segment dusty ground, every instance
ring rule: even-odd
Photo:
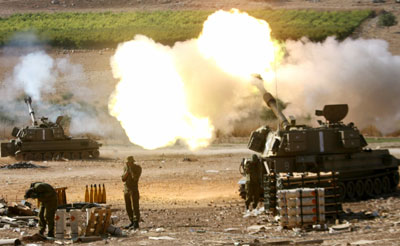
[[[69,202],[83,201],[85,184],[105,184],[107,193],[108,204],[119,210],[113,214],[119,217],[117,225],[122,226],[128,223],[123,207],[123,187],[120,177],[123,164],[119,158],[130,154],[134,155],[144,169],[140,183],[142,217],[141,230],[135,233],[127,231],[129,237],[117,238],[108,238],[107,242],[113,245],[232,245],[236,242],[253,244],[257,242],[263,243],[286,240],[298,241],[324,239],[323,245],[345,245],[367,239],[372,245],[398,245],[397,241],[400,234],[400,192],[392,195],[395,197],[384,197],[361,202],[344,204],[348,215],[343,219],[352,222],[351,231],[328,232],[282,230],[276,223],[268,221],[268,217],[264,215],[256,217],[243,218],[243,203],[238,197],[237,182],[240,177],[238,170],[238,164],[243,156],[249,156],[250,152],[246,148],[244,144],[218,144],[194,153],[178,147],[152,151],[144,151],[136,147],[106,146],[101,149],[103,159],[95,161],[37,162],[48,168],[44,169],[6,170],[1,169],[0,195],[10,201],[21,200],[25,190],[31,181],[45,181],[57,186],[68,186],[67,197]],[[21,233],[30,234],[38,230],[22,228],[20,232],[9,230],[0,230],[0,237],[19,237]],[[267,230],[257,233],[248,231],[248,227],[257,224],[265,225]],[[174,239],[155,241],[149,237],[169,236]],[[376,213],[376,217],[368,218],[360,215],[367,212]],[[3,158],[2,165],[14,162],[10,159]],[[392,152],[399,157],[400,151],[395,147]],[[100,241],[92,245],[103,245],[106,241]],[[358,214],[350,216],[350,210]],[[193,161],[184,161],[185,156]]]
[[[15,170],[0,170],[0,195],[10,201],[21,200],[25,190],[32,181],[45,181],[57,186],[68,186],[67,194],[69,202],[83,201],[85,184],[106,184],[108,203],[120,210],[114,214],[121,218],[116,225],[124,225],[128,222],[123,209],[122,184],[120,179],[123,163],[120,158],[133,153],[143,168],[143,173],[140,183],[142,213],[144,221],[141,225],[141,230],[124,238],[113,238],[92,244],[101,245],[107,243],[115,245],[232,245],[236,242],[252,244],[281,240],[299,240],[324,239],[324,245],[353,245],[362,244],[361,240],[367,240],[374,245],[397,245],[400,234],[400,193],[395,193],[393,197],[386,197],[355,203],[348,203],[343,206],[354,212],[377,212],[378,216],[372,219],[345,217],[352,222],[352,231],[331,233],[327,231],[317,232],[282,230],[275,224],[268,222],[266,216],[243,218],[243,203],[237,196],[237,181],[240,177],[238,166],[241,159],[250,155],[243,144],[219,144],[195,153],[177,147],[154,151],[144,151],[135,147],[108,145],[100,149],[103,157],[100,161],[77,161],[36,163],[49,167],[45,169]],[[267,8],[287,8],[346,9],[369,8],[393,11],[398,17],[400,13],[400,5],[391,0],[384,4],[374,4],[369,0],[332,0],[310,1],[298,0],[284,1],[200,0],[116,0],[110,1],[88,0],[61,0],[54,4],[49,0],[0,0],[0,15],[4,16],[14,13],[24,12],[83,11],[117,11],[171,9],[228,9],[234,7],[242,9]],[[82,64],[92,87],[102,83],[104,93],[99,94],[99,101],[106,101],[116,82],[112,77],[109,65],[109,59],[113,54],[113,50],[93,51],[66,51],[49,49],[48,52],[54,57],[70,57],[72,63]],[[400,25],[389,28],[376,27],[376,18],[366,22],[354,37],[375,38],[383,38],[389,42],[391,51],[395,54],[400,54]],[[0,79],[8,75],[12,70],[18,60],[18,56],[0,50]],[[267,225],[266,231],[253,234],[246,227],[257,224]],[[21,233],[8,230],[0,231],[0,238],[9,237],[19,237]],[[170,236],[173,241],[163,240],[159,241],[149,240],[150,236]],[[392,152],[400,157],[399,145],[391,143],[388,147],[395,147]],[[2,158],[1,164],[13,163],[12,159]],[[28,233],[32,233],[37,229],[21,229]],[[183,161],[185,156],[195,160],[190,162]],[[155,228],[164,228],[164,232],[155,232]]]

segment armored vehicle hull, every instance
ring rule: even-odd
[[[39,124],[36,119],[31,104],[31,98],[26,98],[25,101],[28,107],[32,122],[32,126],[28,126],[24,128],[20,129],[16,127],[13,130],[11,135],[16,138],[7,143],[1,143],[1,157],[11,156],[18,160],[58,160],[62,158],[69,159],[81,159],[98,158],[100,154],[99,149],[101,144],[91,139],[77,138],[72,138],[64,134],[64,130],[60,124],[63,116],[59,116],[55,122],[50,121],[44,117],[41,118]]]
[[[307,177],[311,173],[327,173],[334,172],[337,179],[338,201],[351,201],[360,200],[391,193],[396,190],[399,181],[398,160],[389,154],[388,150],[367,150],[362,152],[349,155],[334,154],[327,156],[316,156],[317,158],[306,156],[300,156],[292,158],[287,158],[259,157],[270,170],[270,174],[264,167],[263,177],[272,176],[277,183],[277,187],[287,189],[303,187],[309,187],[299,185],[294,182],[290,183],[290,178],[294,180],[296,176]],[[242,198],[246,197],[245,184],[244,178],[239,183],[239,191]],[[261,196],[264,197],[264,189],[270,189],[269,184],[264,182]],[[314,181],[319,181],[318,177],[314,175]],[[285,182],[280,181],[283,176],[285,180],[289,180]],[[314,182],[314,186],[318,187],[318,182]]]
[[[58,160],[62,158],[75,160],[80,159],[88,159],[92,158],[94,159],[98,158],[100,154],[99,149],[100,145],[95,141],[88,139],[71,139],[67,140],[56,141],[34,142],[23,142],[16,140],[12,140],[8,143],[1,143],[1,157],[11,156],[18,160]]]
[[[267,126],[263,126],[252,133],[248,145],[249,149],[259,153],[260,162],[263,167],[260,175],[264,179],[262,190],[266,208],[273,209],[276,203],[276,192],[280,189],[286,189],[308,187],[323,187],[330,191],[328,192],[335,203],[347,200],[353,201],[382,195],[393,192],[399,184],[399,177],[398,168],[400,161],[391,155],[387,149],[373,150],[367,148],[367,143],[353,123],[345,124],[341,121],[347,116],[348,108],[347,104],[333,105],[326,105],[323,110],[316,110],[316,116],[325,116],[326,122],[319,121],[319,127],[311,127],[303,125],[297,125],[293,117],[290,123],[277,107],[275,98],[258,84],[258,87],[263,94],[264,101],[272,110],[280,122],[278,130],[273,131]],[[239,189],[241,196],[245,197],[244,183],[241,179]],[[241,165],[243,170],[244,163],[250,159],[244,159]]]

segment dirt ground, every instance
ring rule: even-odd
[[[341,222],[349,221],[351,225],[349,230],[341,231],[326,231],[284,230],[265,215],[243,218],[243,201],[238,198],[237,182],[240,178],[238,167],[242,158],[250,156],[251,152],[247,150],[243,140],[240,144],[226,143],[215,144],[203,150],[192,152],[180,147],[175,147],[152,151],[145,151],[137,147],[107,144],[101,148],[102,160],[95,161],[36,162],[48,168],[42,169],[0,170],[0,196],[10,201],[20,201],[23,197],[24,191],[32,181],[44,181],[56,186],[68,186],[67,197],[70,202],[83,201],[85,185],[105,183],[108,203],[119,210],[113,214],[120,218],[116,225],[123,226],[129,222],[123,208],[123,187],[120,177],[124,165],[121,158],[133,154],[144,169],[140,183],[142,217],[141,230],[137,232],[126,231],[129,237],[117,238],[109,238],[90,245],[240,245],[266,245],[271,242],[289,240],[300,243],[309,240],[323,239],[323,245],[399,245],[398,240],[400,233],[400,192],[395,193],[390,197],[382,197],[360,202],[343,204],[348,215]],[[65,0],[54,1],[47,0],[0,0],[0,16],[24,12],[87,11],[118,11],[172,9],[228,9],[235,7],[240,9],[277,8],[350,9],[367,8],[391,11],[400,16],[400,4],[395,4],[393,0],[383,4],[374,4],[369,0],[332,0],[310,1],[301,0],[281,1],[201,0]],[[108,60],[113,54],[114,50],[59,50],[47,49],[52,57],[69,57],[72,63],[81,64],[90,81],[89,86],[103,85],[104,93],[99,93],[99,101],[106,102],[116,83],[112,76]],[[371,38],[383,38],[389,42],[391,53],[400,54],[400,25],[388,28],[380,28],[376,26],[377,19],[373,18],[366,23],[355,33],[354,37]],[[18,60],[18,54],[5,52],[3,48],[0,52],[0,79],[11,73]],[[33,233],[38,229],[22,228],[20,232],[12,230],[0,230],[0,238],[11,238]],[[265,231],[253,232],[247,228],[253,225],[266,225]],[[390,143],[391,150],[399,159],[400,155],[399,144]],[[14,163],[13,159],[1,158],[0,165]],[[170,240],[154,240],[150,237],[170,236]],[[362,215],[367,213],[375,214],[372,218]],[[184,161],[185,157],[193,161]]]
[[[115,146],[106,146],[101,149],[102,157],[99,161],[34,162],[47,167],[43,169],[26,169],[12,170],[0,169],[1,177],[0,183],[1,189],[0,196],[10,201],[20,201],[30,182],[37,181],[47,182],[57,187],[67,186],[67,202],[78,202],[84,199],[85,184],[105,184],[108,203],[118,210],[112,214],[118,217],[117,226],[127,225],[128,220],[123,207],[123,185],[119,178],[124,164],[120,158],[132,153],[144,170],[140,181],[141,207],[143,221],[139,232],[125,231],[129,236],[120,238],[114,237],[90,244],[93,245],[174,245],[232,245],[236,243],[255,245],[266,245],[271,242],[293,241],[302,242],[309,240],[323,240],[322,245],[356,245],[367,242],[373,245],[398,245],[397,241],[400,234],[400,192],[395,193],[390,197],[382,197],[366,201],[343,204],[347,214],[340,223],[351,222],[350,229],[343,231],[315,231],[283,229],[270,218],[265,215],[243,218],[244,213],[243,202],[238,196],[237,183],[241,176],[238,171],[238,165],[242,158],[251,155],[244,144],[215,144],[210,147],[196,152],[191,152],[179,147],[150,151],[145,151],[137,147]],[[36,232],[36,228],[21,228],[21,231],[0,230],[0,237],[18,237]],[[248,227],[263,224],[266,228],[259,232],[253,231]],[[393,153],[399,157],[399,144],[391,144]],[[2,158],[1,164],[14,163],[12,159]],[[155,240],[150,238],[168,236],[170,240]],[[375,214],[369,217],[365,214]]]

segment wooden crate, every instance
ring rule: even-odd
[[[96,236],[104,234],[106,234],[108,228],[110,224],[111,213],[111,209],[109,208],[94,208],[89,210],[88,217],[88,222],[86,228],[85,236]]]

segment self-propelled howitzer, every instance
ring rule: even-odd
[[[64,117],[59,116],[55,122],[52,122],[45,117],[41,117],[39,121],[36,118],[31,104],[32,100],[29,96],[24,100],[27,105],[32,122],[32,126],[27,126],[21,129],[14,127],[11,135],[16,138],[6,143],[1,143],[1,157],[11,156],[18,160],[57,160],[62,158],[69,159],[81,159],[98,158],[100,154],[99,149],[101,144],[93,140],[85,138],[72,138],[65,135],[64,130],[60,123]]]
[[[395,190],[399,182],[399,175],[398,170],[399,160],[392,156],[387,149],[372,150],[367,148],[367,142],[353,123],[345,124],[342,121],[348,113],[348,104],[325,105],[323,110],[316,110],[316,116],[323,116],[325,121],[318,120],[319,126],[313,127],[302,125],[297,125],[295,119],[291,117],[290,122],[279,109],[273,96],[262,88],[264,102],[272,109],[280,123],[277,131],[273,131],[267,126],[263,126],[252,133],[248,145],[249,149],[258,153],[262,164],[264,181],[263,188],[266,207],[273,207],[276,200],[276,189],[284,189],[304,187],[318,187],[321,180],[329,173],[333,178],[329,186],[337,186],[337,193],[333,194],[339,201],[350,200],[358,200],[386,194]],[[244,191],[243,181],[240,189],[242,197]]]

